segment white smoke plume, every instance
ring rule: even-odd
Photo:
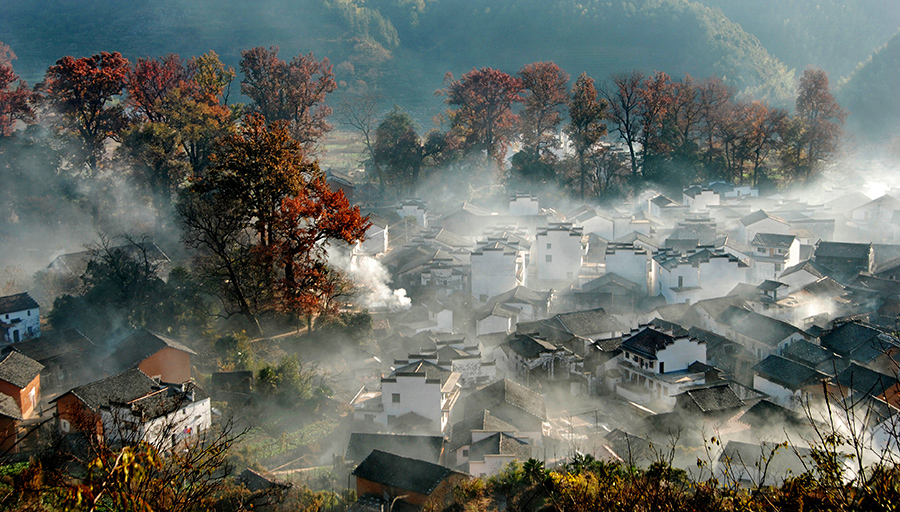
[[[359,288],[356,300],[360,305],[372,309],[382,309],[386,308],[391,310],[406,309],[411,308],[411,300],[406,295],[406,290],[402,288],[394,289],[389,285],[391,278],[386,268],[378,261],[369,255],[356,253],[348,256],[333,254],[330,262],[343,270],[354,282]]]

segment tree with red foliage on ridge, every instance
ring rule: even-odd
[[[78,133],[82,141],[88,166],[93,171],[97,171],[106,138],[116,137],[125,125],[124,109],[121,104],[114,104],[114,99],[123,92],[130,69],[130,62],[119,53],[102,52],[90,57],[76,58],[69,56],[64,57],[48,69],[43,83],[39,86],[50,105],[57,108],[62,120],[61,126]]]
[[[546,158],[550,149],[560,148],[557,130],[562,120],[562,115],[569,98],[567,86],[570,76],[553,62],[536,62],[522,67],[518,73],[523,88],[527,93],[523,101],[524,108],[520,114],[524,146]]]
[[[25,82],[15,74],[11,62],[17,58],[8,46],[0,42],[0,136],[7,136],[11,134],[16,121],[31,121],[34,117],[34,112],[31,105],[32,93]],[[18,82],[16,87],[12,89],[12,84]]]
[[[241,81],[241,92],[253,100],[253,107],[267,122],[286,121],[290,123],[292,135],[302,144],[308,153],[314,152],[316,142],[332,128],[327,119],[333,110],[325,104],[326,96],[337,89],[332,66],[327,58],[318,61],[313,54],[295,56],[289,63],[278,58],[279,47],[273,46],[268,49],[260,47],[242,51],[240,66],[245,78]]]
[[[642,148],[642,171],[645,177],[655,176],[659,171],[657,159],[668,153],[670,149],[666,144],[666,139],[663,134],[664,122],[671,107],[674,102],[675,86],[672,82],[670,76],[664,72],[658,71],[644,80],[639,90],[640,102],[638,110],[641,120],[642,129],[640,141]]]
[[[128,95],[127,103],[139,120],[151,122],[161,122],[165,120],[161,109],[168,94],[177,87],[190,87],[192,83],[192,73],[187,64],[177,54],[171,53],[158,59],[140,58],[136,61],[129,73],[126,88]]]
[[[307,317],[307,324],[311,330],[313,317],[336,312],[336,298],[346,292],[351,286],[338,270],[327,264],[327,244],[335,240],[350,244],[364,240],[366,230],[372,225],[366,217],[361,216],[359,207],[351,207],[342,190],[332,191],[322,175],[318,173],[297,195],[284,198],[272,224],[273,240],[271,247],[275,264],[281,271],[276,282],[277,308],[284,312]]]
[[[243,316],[260,332],[259,312],[279,311],[308,316],[322,314],[331,310],[333,297],[340,289],[341,281],[327,263],[327,243],[332,240],[352,243],[363,238],[368,222],[340,191],[331,192],[316,162],[307,159],[302,144],[291,137],[287,122],[280,121],[268,125],[260,114],[250,114],[236,133],[223,139],[205,178],[196,182],[180,209],[187,231],[186,240],[189,245],[203,249],[206,254],[208,276],[217,283],[224,303]]]
[[[503,163],[518,117],[512,111],[512,104],[523,101],[520,95],[522,88],[521,80],[501,71],[490,68],[474,69],[454,81],[449,73],[447,78],[450,82],[447,88],[438,93],[446,95],[446,103],[455,108],[449,112],[451,123],[451,131],[461,142],[466,149],[477,151],[483,151],[499,165]]]
[[[594,147],[607,132],[606,121],[608,105],[604,100],[599,98],[592,79],[586,73],[582,73],[575,82],[568,105],[570,122],[565,130],[572,142],[578,159],[581,201],[585,196],[585,183],[587,171],[586,159]]]
[[[809,68],[805,70],[800,79],[796,104],[796,116],[803,126],[802,142],[805,153],[801,159],[801,169],[807,180],[827,160],[836,153],[842,132],[842,126],[848,114],[837,102],[829,90],[829,80],[826,72],[820,69]]]

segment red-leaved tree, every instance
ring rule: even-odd
[[[125,124],[123,107],[113,101],[121,94],[126,83],[130,69],[129,61],[117,53],[102,52],[90,57],[77,58],[65,56],[47,70],[45,80],[40,86],[50,104],[60,115],[60,127],[78,134],[82,142],[87,162],[92,171],[96,171],[102,154],[104,141],[108,138],[117,136]]]
[[[0,42],[0,136],[9,136],[13,129],[16,121],[29,121],[33,119],[34,112],[30,102],[32,94],[26,83],[15,74],[11,62],[17,58],[8,46]]]

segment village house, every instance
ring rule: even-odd
[[[710,206],[719,206],[721,198],[718,193],[714,190],[696,185],[685,188],[683,191],[683,203],[688,206],[691,212],[695,212],[708,210]]]
[[[770,354],[752,368],[755,372],[753,383],[753,388],[767,395],[771,401],[786,408],[794,410],[801,410],[804,402],[809,395],[821,396],[821,383],[827,379],[828,375],[808,366],[775,354]]]
[[[24,418],[19,408],[12,397],[0,393],[0,453],[9,454],[18,452],[20,439],[21,435],[20,426]]]
[[[585,234],[594,234],[608,241],[615,239],[615,223],[613,218],[599,212],[596,208],[586,205],[584,205],[566,215],[566,221],[572,224],[574,227],[581,228]]]
[[[880,197],[862,205],[850,210],[850,220],[854,226],[859,229],[871,232],[875,232],[886,229],[891,223],[895,211],[900,210],[900,200],[889,194],[885,194]]]
[[[830,330],[819,336],[821,345],[848,360],[876,371],[893,374],[897,374],[897,356],[900,351],[900,339],[892,333],[864,323],[851,321],[837,324]]]
[[[722,296],[737,284],[746,280],[748,266],[730,254],[713,251],[711,247],[703,247],[695,252],[689,252],[683,255],[679,252],[664,250],[655,254],[651,260],[650,285],[653,294],[665,296],[667,303],[690,303]]]
[[[8,343],[16,343],[24,340],[41,336],[39,305],[27,292],[0,297],[0,339]]]
[[[860,272],[872,272],[874,265],[873,243],[852,243],[819,241],[815,247],[815,262],[836,272],[839,277],[847,279],[851,278]]]
[[[645,248],[633,243],[616,243],[607,244],[605,259],[605,269],[607,274],[616,274],[640,286],[642,294],[647,292],[650,267],[650,252]]]
[[[796,341],[812,338],[811,336],[792,325],[749,310],[733,306],[729,306],[717,317],[716,321],[720,327],[718,334],[722,335],[741,344],[759,359],[763,359],[772,354],[780,354],[785,347]]]
[[[423,358],[412,362],[406,361],[398,361],[399,366],[387,377],[381,378],[381,390],[368,390],[364,385],[350,403],[353,408],[355,419],[378,424],[386,428],[401,432],[444,433],[450,424],[454,407],[459,397],[460,389],[459,382],[461,375],[451,371],[429,360]]]
[[[523,385],[508,379],[503,379],[478,389],[463,400],[463,421],[454,424],[450,445],[450,449],[457,453],[457,462],[461,464],[468,455],[464,452],[472,442],[472,434],[480,432],[504,432],[520,439],[528,439],[531,444],[539,448],[545,447],[545,438],[549,432],[550,426],[547,420],[545,401],[541,394]]]
[[[107,404],[100,407],[101,418],[106,442],[112,444],[133,444],[139,442],[145,442],[165,451],[173,450],[195,440],[211,427],[211,412],[210,397],[193,382],[188,381],[181,384],[159,384],[159,388],[138,397],[125,401],[110,400]]]
[[[409,199],[401,202],[396,209],[396,213],[401,219],[410,218],[414,218],[418,226],[422,228],[428,228],[430,221],[428,207],[426,203],[417,199]]]
[[[670,409],[674,406],[676,396],[688,388],[705,383],[705,373],[701,371],[693,371],[688,368],[695,362],[706,364],[706,343],[691,337],[684,329],[670,330],[645,324],[624,337],[620,347],[621,353],[618,359],[618,369],[622,379],[616,386],[616,392],[620,397],[640,404],[657,405]]]
[[[535,246],[535,258],[536,272],[535,277],[541,281],[565,281],[572,282],[577,279],[580,273],[586,248],[582,242],[583,234],[580,228],[576,228],[569,224],[553,224],[537,232]]]
[[[147,375],[163,382],[172,382],[177,383],[189,381],[192,376],[191,356],[198,355],[194,351],[183,344],[165,336],[151,332],[144,328],[140,328],[115,346],[112,353],[100,364],[109,374],[113,375],[132,368],[139,368]]]
[[[440,509],[444,508],[445,502],[451,497],[454,488],[470,476],[442,466],[414,458],[403,457],[379,450],[373,450],[353,471],[358,502],[353,507],[359,506],[361,510],[401,510],[402,505],[412,505],[417,510],[429,503]]]
[[[515,375],[520,380],[527,382],[541,382],[548,383],[554,381],[574,380],[572,389],[576,393],[590,388],[590,380],[580,381],[584,378],[583,371],[583,359],[566,347],[558,346],[546,340],[533,335],[525,334],[517,334],[505,343],[501,344],[495,352],[495,358],[499,365],[510,375]]]
[[[51,401],[56,406],[56,417],[60,433],[67,434],[77,432],[103,437],[104,427],[101,409],[113,403],[127,403],[159,389],[159,383],[145,374],[139,369],[131,369],[116,375],[85,384],[72,389]]]
[[[22,341],[13,345],[11,349],[24,355],[40,363],[44,367],[41,371],[41,386],[45,392],[52,392],[66,390],[90,380],[94,372],[93,359],[97,356],[98,347],[80,332],[74,329],[62,331],[56,331],[49,335]]]
[[[41,364],[28,357],[13,351],[8,354],[0,360],[0,395],[4,395],[12,398],[16,405],[22,418],[29,418],[35,414],[41,397],[41,388],[40,373],[43,368]]]
[[[745,216],[740,219],[739,230],[740,242],[749,245],[758,233],[765,233],[789,235],[791,227],[789,223],[780,217],[770,214],[762,210],[757,211]]]
[[[471,254],[471,295],[481,303],[486,303],[490,298],[512,289],[526,284],[527,274],[528,252],[520,248],[518,242],[511,242],[506,239],[489,237],[486,241],[479,243],[478,247]]]
[[[540,212],[539,200],[533,194],[517,192],[510,196],[508,205],[509,215],[512,216],[537,216]]]
[[[786,269],[778,276],[776,280],[785,284],[794,289],[800,288],[808,284],[815,282],[824,277],[828,274],[828,269],[812,260],[804,260]]]
[[[472,432],[472,442],[468,449],[468,455],[466,459],[467,473],[477,477],[492,476],[498,474],[509,464],[515,461],[524,462],[531,458],[533,454],[533,448],[528,439],[519,438],[503,432],[488,433],[484,432]]]
[[[389,222],[382,217],[374,214],[368,214],[368,219],[371,224],[366,231],[364,240],[357,243],[357,251],[374,256],[386,253],[389,247],[390,239]]]
[[[751,242],[751,268],[749,283],[756,284],[766,280],[775,280],[788,268],[799,264],[800,241],[793,235],[784,235],[768,233],[757,233]]]
[[[676,201],[663,195],[658,195],[648,199],[646,203],[642,203],[642,210],[650,219],[671,219],[678,215],[683,214],[688,208],[682,204]]]

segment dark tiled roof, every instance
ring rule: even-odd
[[[558,314],[555,318],[570,332],[575,335],[586,337],[592,334],[612,332],[621,332],[626,330],[626,327],[621,324],[615,317],[607,313],[602,309],[589,310]]]
[[[391,373],[391,377],[395,377],[399,374],[416,374],[425,375],[426,379],[432,380],[440,380],[441,384],[445,383],[452,373],[451,371],[438,365],[428,361],[420,360],[398,367]]]
[[[524,461],[528,459],[532,456],[532,447],[526,440],[522,440],[504,433],[498,432],[472,444],[469,451],[469,461],[483,461],[485,455],[504,455],[511,456],[520,461]]]
[[[547,417],[544,399],[542,395],[522,385],[507,379],[504,379],[474,391],[466,400],[466,411],[480,412],[486,409],[490,410],[501,404],[509,404],[543,420]]]
[[[30,339],[12,345],[12,349],[37,361],[44,361],[64,355],[89,351],[94,348],[94,344],[77,329],[70,329],[65,331]]]
[[[145,395],[137,397],[120,404],[129,406],[134,413],[145,419],[157,418],[174,412],[190,403],[202,400],[209,397],[203,390],[193,382],[187,382],[184,386],[176,385],[165,386],[161,389],[153,391]],[[111,403],[116,402],[111,399]]]
[[[153,333],[147,329],[141,328],[133,333],[121,342],[115,346],[113,353],[104,360],[103,365],[108,368],[110,372],[118,372],[135,367],[147,358],[165,348],[173,348],[196,356],[194,351],[182,344],[165,336]]]
[[[663,195],[658,195],[650,200],[651,202],[657,205],[662,207],[675,206],[682,206],[682,204],[674,200]]]
[[[17,294],[0,297],[0,314],[4,314],[31,309],[39,308],[38,303],[26,292]]]
[[[13,351],[8,354],[0,363],[0,380],[10,383],[19,388],[24,388],[34,380],[40,373],[44,366],[38,362],[20,353]]]
[[[864,363],[871,361],[889,349],[900,346],[900,340],[886,332],[871,326],[856,322],[850,322],[839,325],[820,337],[822,345],[845,357]]]
[[[757,233],[751,243],[753,245],[758,246],[782,248],[787,248],[792,245],[796,238],[794,235],[787,235],[767,233]]]
[[[753,368],[756,372],[769,381],[776,383],[790,390],[797,390],[801,388],[821,381],[827,378],[826,375],[810,367],[777,355],[770,355],[765,359],[756,364]]]
[[[15,420],[22,420],[23,418],[21,410],[12,397],[4,394],[0,394],[0,416],[6,417]]]
[[[814,367],[836,357],[830,350],[814,344],[806,340],[799,340],[789,345],[782,351],[782,355],[787,358],[809,366]]]
[[[729,307],[716,319],[721,323],[725,324],[735,332],[753,340],[758,341],[773,347],[795,333],[803,332],[791,325],[755,312],[735,307]]]
[[[816,246],[815,253],[815,257],[863,259],[868,259],[870,253],[872,249],[872,243],[856,243],[834,242],[821,241]]]
[[[747,215],[741,218],[740,221],[744,226],[748,226],[767,218],[777,221],[784,224],[788,224],[785,220],[779,217],[771,215],[762,210],[757,210],[757,211]]]
[[[481,412],[470,416],[463,420],[456,423],[452,426],[450,439],[448,445],[448,449],[455,450],[463,446],[472,444],[472,430],[512,432],[516,432],[517,428],[495,416],[488,410],[485,409]]]
[[[716,412],[738,408],[744,405],[744,403],[727,383],[717,385],[690,390],[683,392],[684,397],[677,397],[676,400],[682,400],[691,402],[703,413]]]
[[[689,331],[684,328],[679,324],[658,318],[656,318],[650,322],[649,321],[649,325],[656,327],[662,330],[672,331],[673,335],[677,337],[690,336]]]
[[[759,290],[765,292],[770,291],[774,291],[782,287],[786,287],[789,285],[776,281],[767,279],[762,283],[756,287]]]
[[[359,464],[352,474],[358,478],[404,490],[426,495],[430,495],[440,483],[450,476],[458,473],[448,468],[417,459],[399,456],[379,450],[374,450]]]
[[[897,385],[898,381],[896,376],[881,373],[857,364],[853,363],[847,368],[838,374],[836,378],[839,384],[851,389],[856,392],[871,396],[877,397],[882,395],[889,389]]]
[[[89,408],[96,411],[103,406],[107,406],[110,402],[125,403],[148,394],[159,388],[156,382],[138,369],[132,369],[116,375],[77,387],[69,391],[78,398]]]
[[[625,289],[633,293],[641,293],[642,289],[641,286],[615,273],[609,272],[602,276],[585,283],[581,288],[582,292],[589,292],[611,285],[615,285]]]
[[[536,358],[545,353],[552,352],[557,352],[562,350],[546,340],[529,335],[520,334],[508,342],[510,349],[525,358]]]
[[[779,424],[789,426],[810,426],[810,421],[803,415],[781,406],[767,400],[761,400],[748,409],[740,418],[740,421],[749,425],[754,428],[770,428]]]
[[[676,337],[672,335],[650,327],[646,327],[624,340],[621,346],[622,349],[638,353],[649,358],[656,359],[658,351],[665,349],[667,346],[674,343]]]
[[[412,457],[435,464],[440,462],[443,443],[443,436],[435,436],[373,433],[352,433],[347,447],[346,458],[351,461],[360,461],[364,459],[374,450],[379,450],[403,457]]]
[[[817,278],[821,278],[828,274],[828,270],[821,265],[811,260],[805,260],[784,270],[780,277],[781,278],[785,277],[800,271],[805,271]]]

